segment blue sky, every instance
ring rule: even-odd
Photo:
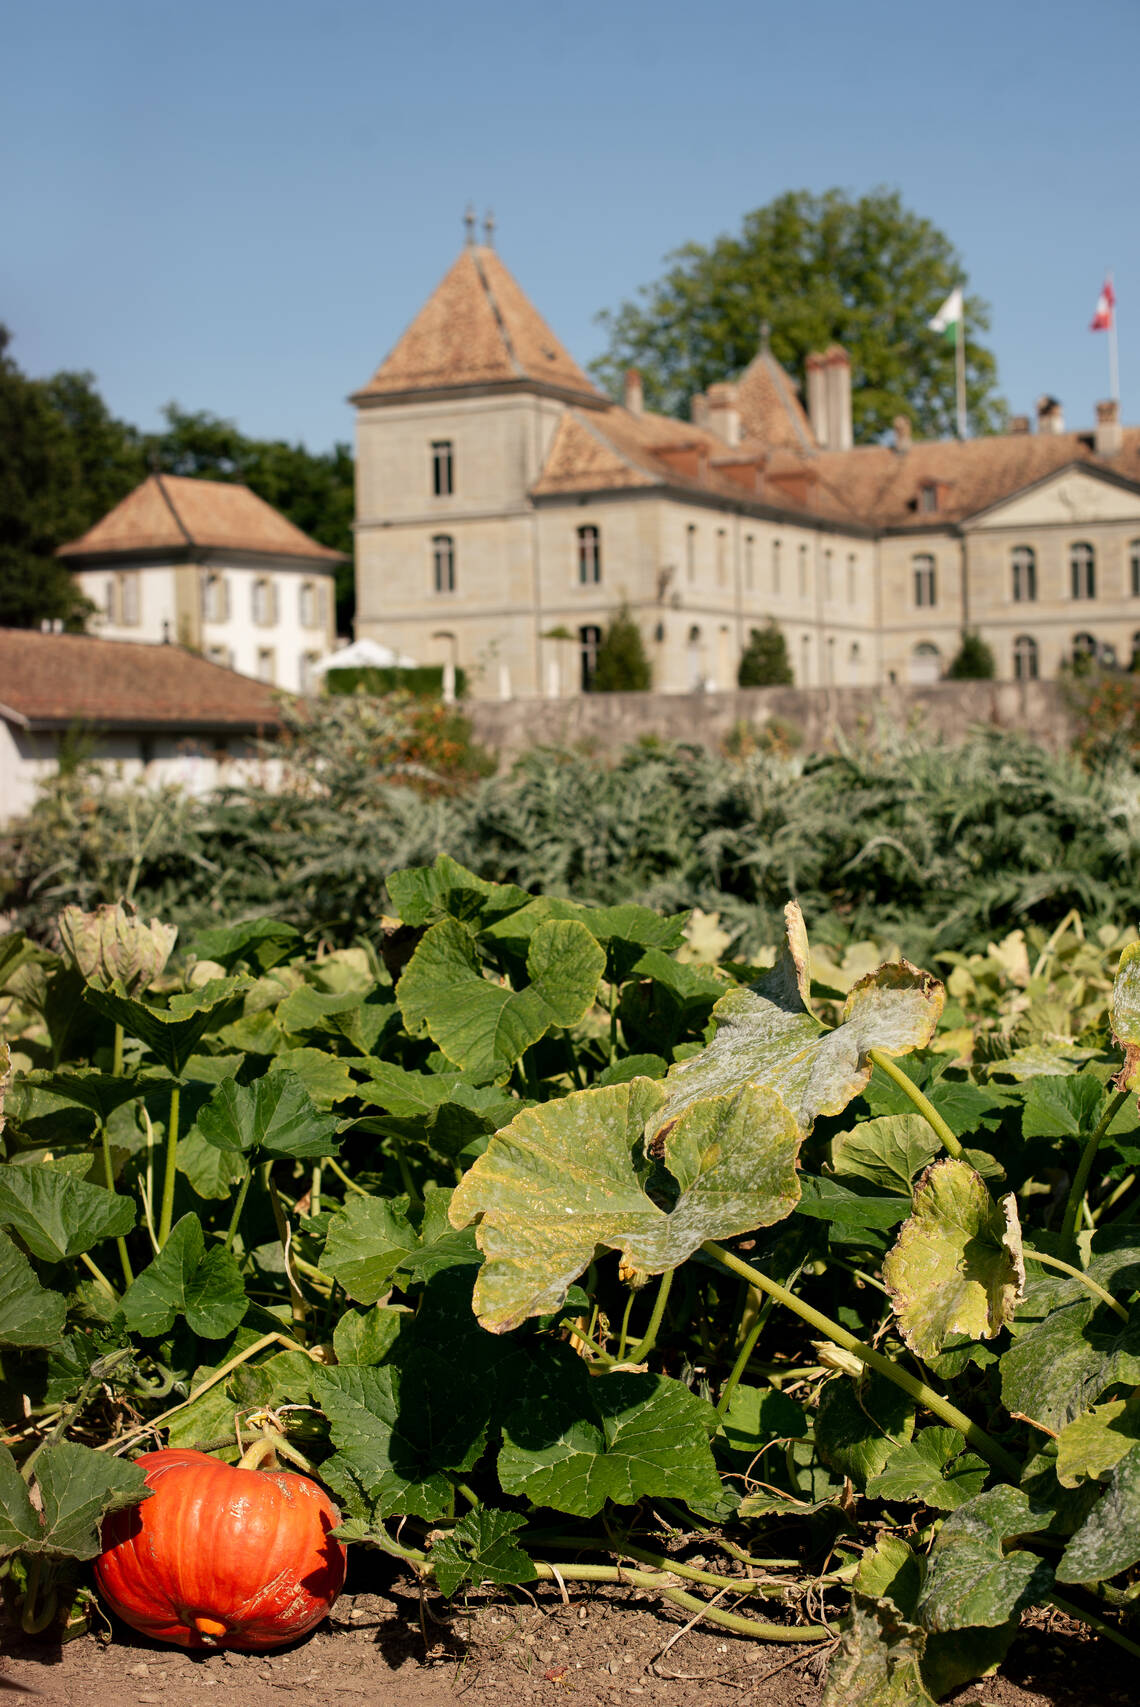
[[[689,239],[709,241],[784,189],[899,187],[908,205],[943,228],[964,258],[973,291],[990,301],[1001,388],[1014,411],[1029,411],[1042,390],[1061,397],[1070,426],[1091,425],[1094,400],[1107,394],[1106,338],[1086,331],[1106,268],[1116,271],[1124,418],[1140,421],[1140,225],[1136,219],[1134,102],[1140,26],[1137,0],[1105,0],[1091,13],[1055,0],[964,0],[949,8],[889,2],[580,0],[572,7],[511,0],[390,4],[390,0],[195,0],[9,0],[4,8],[5,98],[0,110],[0,313],[26,372],[90,368],[114,412],[149,428],[166,400],[232,418],[249,434],[302,440],[316,450],[352,435],[347,393],[367,378],[459,250],[466,202],[494,208],[502,257],[579,361],[600,353],[604,341],[593,317],[656,277],[669,250]]]

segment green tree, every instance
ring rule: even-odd
[[[651,681],[651,669],[644,650],[639,627],[632,617],[628,605],[624,605],[605,632],[599,647],[591,691],[600,692],[642,691],[649,688]]]
[[[996,671],[994,655],[991,649],[976,631],[967,630],[962,633],[960,648],[946,670],[946,679],[959,680],[988,680],[994,678]]]
[[[138,482],[143,467],[137,433],[113,419],[96,391],[90,374],[62,373],[42,382],[25,376],[8,353],[10,333],[0,325],[0,570],[0,626],[35,627],[43,621],[62,621],[67,627],[80,628],[90,607],[67,569],[54,555],[56,547],[84,531]]]
[[[787,650],[784,634],[774,620],[770,618],[763,629],[751,628],[749,644],[742,655],[738,670],[738,685],[743,688],[793,684],[794,677]]]
[[[692,395],[741,371],[757,353],[762,322],[770,324],[772,353],[802,382],[806,355],[838,341],[851,357],[855,440],[876,441],[902,413],[922,436],[940,436],[953,431],[955,416],[955,358],[952,346],[928,330],[928,322],[954,287],[966,287],[965,269],[950,241],[935,225],[907,209],[896,191],[881,188],[854,199],[835,188],[822,195],[791,191],[745,216],[739,235],[723,235],[709,245],[689,243],[671,254],[665,275],[615,310],[598,316],[609,335],[609,349],[592,367],[595,376],[617,396],[624,371],[634,365],[642,373],[647,407],[685,418]],[[988,306],[976,296],[965,297],[967,403],[973,431],[992,431],[1004,417],[1004,406],[995,393],[996,360],[978,339],[989,327]]]

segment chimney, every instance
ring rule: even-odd
[[[1016,415],[1010,417],[1008,424],[1008,434],[1013,435],[1028,435],[1030,430],[1029,416],[1025,415]]]
[[[899,454],[904,454],[911,448],[912,440],[912,425],[909,417],[902,415],[897,415],[892,422],[894,434],[894,448]]]
[[[703,429],[708,429],[708,400],[704,393],[697,393],[692,396],[690,404],[690,416],[693,425]]]
[[[737,447],[741,441],[741,422],[736,384],[720,383],[710,386],[707,395],[707,427],[731,447]]]
[[[626,371],[624,383],[624,405],[627,411],[640,416],[644,410],[643,386],[640,372],[635,368],[631,368]]]
[[[1123,444],[1123,432],[1120,420],[1119,402],[1115,399],[1098,402],[1096,408],[1095,451],[1099,456],[1111,456],[1119,452]]]
[[[1065,431],[1063,411],[1060,401],[1046,394],[1038,398],[1036,406],[1037,429],[1038,433],[1059,435]]]
[[[835,343],[824,354],[828,430],[827,449],[845,451],[853,446],[850,358],[842,347]]]
[[[805,364],[808,414],[812,429],[818,443],[825,448],[828,444],[827,397],[824,357],[819,352],[810,352],[806,357]]]

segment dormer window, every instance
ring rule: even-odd
[[[432,467],[432,490],[434,496],[453,496],[454,484],[453,445],[451,440],[432,441],[431,447]]]
[[[939,508],[939,497],[938,486],[936,482],[931,481],[922,483],[919,489],[918,509],[920,513],[928,515],[937,513]]]

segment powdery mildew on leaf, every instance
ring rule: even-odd
[[[1110,1008],[1110,1017],[1114,1039],[1125,1052],[1125,1060],[1114,1082],[1119,1089],[1129,1089],[1140,1067],[1140,943],[1132,943],[1123,950],[1115,978]]]
[[[975,1497],[952,1514],[943,1525],[928,1556],[926,1579],[917,1610],[918,1620],[931,1632],[1003,1625],[1048,1594],[1053,1574],[1049,1566],[1028,1550],[1006,1550],[1005,1543],[1012,1537],[1035,1532],[1049,1520],[1035,1515],[1024,1491],[1001,1485]]]
[[[618,1249],[627,1265],[654,1275],[679,1265],[707,1239],[722,1239],[779,1221],[790,1213],[800,1196],[795,1164],[801,1133],[778,1094],[756,1085],[697,1104],[668,1128],[661,1142],[662,1159],[681,1191],[670,1213],[656,1205],[644,1190],[651,1166],[643,1135],[658,1130],[666,1092],[659,1083],[639,1078],[624,1084],[587,1090],[523,1111],[493,1139],[457,1187],[448,1213],[457,1228],[481,1215],[477,1239],[486,1259],[476,1282],[474,1305],[481,1324],[495,1332],[506,1332],[528,1317],[559,1308],[571,1283],[587,1268],[598,1246]]]
[[[857,982],[847,998],[838,1027],[828,1032],[811,1011],[808,943],[800,906],[792,901],[785,910],[786,940],[775,966],[752,988],[729,992],[712,1009],[718,1029],[710,1045],[698,1055],[673,1067],[668,1078],[669,1102],[667,1116],[673,1119],[702,1098],[728,1093],[747,1083],[767,1085],[778,1091],[806,1133],[818,1115],[839,1114],[871,1079],[870,1049],[877,1048],[892,1056],[904,1055],[931,1042],[946,996],[940,982],[904,961],[883,965]]]
[[[1025,1274],[1015,1208],[1010,1198],[995,1206],[980,1176],[962,1160],[948,1158],[932,1165],[919,1179],[914,1192],[912,1213],[883,1264],[883,1274],[905,1342],[921,1357],[935,1356],[952,1334],[981,1340],[995,1336],[1011,1319],[1024,1291]]]
[[[830,1664],[822,1707],[934,1707],[934,1701],[923,1683],[920,1664],[926,1641],[924,1630],[906,1620],[891,1600],[854,1593],[839,1648]]]

